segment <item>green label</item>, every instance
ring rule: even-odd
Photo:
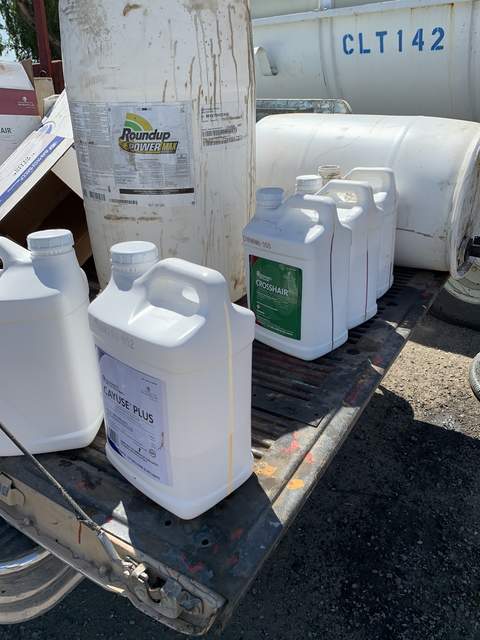
[[[251,308],[255,314],[257,324],[281,335],[297,340],[301,339],[302,273],[302,269],[255,256],[250,255],[249,259],[250,273],[250,296]]]

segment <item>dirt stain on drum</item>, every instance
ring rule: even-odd
[[[126,17],[131,11],[141,9],[142,5],[135,3],[127,3],[124,8],[123,11],[123,16]]]

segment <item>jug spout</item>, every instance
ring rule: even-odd
[[[133,241],[114,244],[110,250],[113,280],[120,290],[127,291],[131,288],[136,279],[137,279],[148,271],[158,262],[158,249],[154,243],[143,241]]]

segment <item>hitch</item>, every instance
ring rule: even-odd
[[[124,563],[125,569],[124,574],[128,579],[133,591],[140,600],[146,604],[155,605],[161,615],[171,619],[177,619],[183,614],[203,614],[203,609],[202,600],[196,597],[184,589],[180,583],[172,577],[168,577],[164,580],[152,579],[147,566],[143,563],[138,564],[129,558]]]

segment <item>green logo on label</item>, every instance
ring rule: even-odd
[[[176,154],[179,142],[174,140],[170,140],[171,132],[154,129],[150,123],[143,117],[131,112],[127,113],[122,133],[118,141],[120,148],[129,153],[140,154]]]
[[[255,314],[257,324],[281,335],[297,340],[301,339],[302,274],[302,269],[255,256],[250,255],[249,259],[250,275],[250,299],[251,307]]]

